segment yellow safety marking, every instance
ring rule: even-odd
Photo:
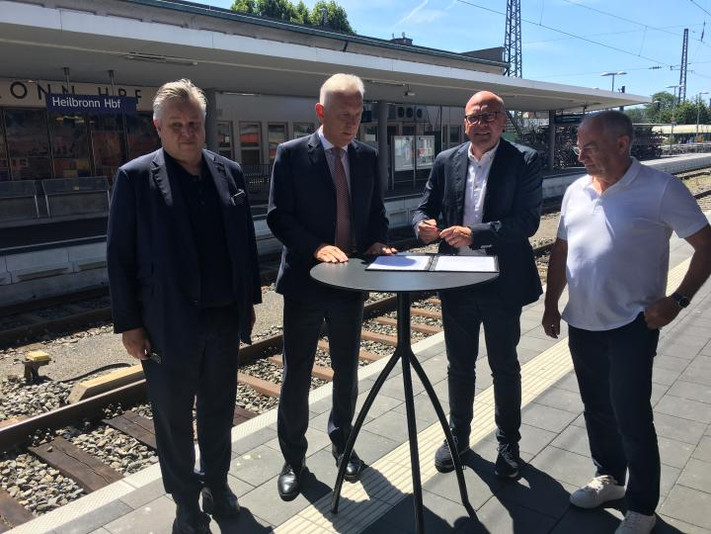
[[[409,445],[407,441],[364,470],[361,482],[343,485],[338,514],[331,514],[331,492],[273,530],[279,534],[297,534],[335,532],[341,534],[356,533],[366,529],[386,513],[400,500],[411,495],[413,490]],[[566,337],[522,366],[522,409],[573,369]],[[475,416],[470,437],[470,444],[476,444],[495,430],[493,386],[475,396]],[[423,484],[437,474],[432,459],[436,450],[442,444],[443,432],[438,421],[417,434],[420,461],[421,479]],[[688,269],[690,257],[668,273],[667,294],[676,288]]]

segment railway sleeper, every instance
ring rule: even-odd
[[[122,474],[96,459],[92,456],[64,438],[58,437],[47,444],[27,448],[30,452],[52,467],[73,480],[87,492],[93,492],[123,478]]]
[[[371,363],[383,358],[382,355],[365,350],[361,349],[359,353],[359,359],[367,363]],[[317,348],[325,352],[329,352],[330,349],[328,341],[323,339],[318,340]]]
[[[411,330],[422,333],[428,335],[434,335],[441,332],[441,328],[434,326],[412,322],[410,326]],[[395,318],[385,317],[379,317],[374,319],[377,323],[388,326],[397,327],[397,321]]]
[[[0,489],[0,532],[4,532],[14,527],[34,519],[33,514],[14,499],[9,494]]]
[[[331,368],[322,366],[314,363],[311,374],[315,377],[329,382],[333,380],[333,371]],[[276,355],[268,358],[268,362],[269,361],[283,368],[283,360],[282,355]]]
[[[153,421],[146,417],[139,415],[132,411],[127,411],[121,415],[108,419],[103,419],[102,422],[126,434],[152,449],[157,449],[155,433]]]
[[[394,347],[398,346],[397,345],[397,337],[389,335],[378,333],[363,329],[361,333],[361,338],[362,340],[379,342],[380,343]]]
[[[270,397],[279,398],[281,386],[272,382],[240,372],[238,375],[238,381],[253,388],[257,392]]]
[[[412,316],[417,316],[427,318],[442,320],[442,315],[440,311],[435,311],[423,308],[412,307],[411,312]]]

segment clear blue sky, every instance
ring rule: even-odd
[[[684,28],[689,28],[687,99],[694,99],[699,92],[708,91],[702,98],[711,98],[711,0],[522,0],[523,77],[531,79],[586,87],[611,88],[612,77],[600,77],[601,72],[627,71],[615,77],[615,91],[625,84],[627,92],[649,96],[679,83]],[[358,34],[387,39],[404,33],[418,45],[458,52],[503,45],[504,37],[506,0],[337,0],[347,11],[351,25]],[[232,0],[208,0],[199,3],[228,8]],[[310,9],[316,0],[304,0]]]

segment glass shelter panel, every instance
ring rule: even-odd
[[[4,127],[1,112],[0,113],[0,181],[6,181],[10,180],[10,172],[9,163],[7,155],[6,144],[6,140],[4,132]]]
[[[315,131],[313,123],[309,122],[295,122],[293,125],[293,137],[294,139],[310,135]]]
[[[229,159],[233,159],[233,145],[232,122],[218,122],[217,126],[218,144],[218,148],[219,154]]]
[[[82,176],[88,176],[92,175],[89,154],[87,127],[87,115],[68,115],[50,113],[49,118],[52,149],[52,160],[55,178],[76,178]]]
[[[127,129],[128,159],[133,159],[137,157],[154,151],[160,147],[160,140],[153,124],[152,113],[139,113],[134,115],[126,115]]]
[[[273,123],[269,123],[267,128],[268,132],[269,163],[273,163],[276,155],[277,146],[287,140],[287,125],[282,123],[277,124]]]
[[[9,108],[4,110],[4,119],[8,153],[12,177],[15,180],[35,180],[52,178],[47,120],[47,112],[42,109],[15,109]]]
[[[241,155],[240,163],[244,165],[257,165],[261,163],[261,150],[260,127],[260,123],[256,122],[244,122],[239,125],[240,156]]]
[[[95,175],[104,176],[111,180],[120,166],[127,161],[125,145],[123,138],[123,121],[121,115],[91,115],[90,120],[91,144],[95,167]]]

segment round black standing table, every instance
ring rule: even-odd
[[[418,533],[424,532],[423,504],[411,370],[411,366],[422,382],[442,426],[450,451],[456,451],[456,446],[446,417],[432,385],[411,349],[410,318],[411,293],[415,292],[462,288],[493,280],[499,273],[366,270],[369,263],[363,259],[353,258],[344,263],[321,263],[313,267],[310,273],[312,278],[326,285],[344,290],[363,291],[394,292],[397,296],[397,347],[371,389],[350,433],[339,469],[334,489],[331,508],[333,513],[337,513],[346,466],[361,427],[376,396],[398,360],[402,360],[402,366],[412,474],[416,529]],[[458,454],[452,454],[462,502],[470,517],[475,518],[475,513],[468,499],[461,461]]]

